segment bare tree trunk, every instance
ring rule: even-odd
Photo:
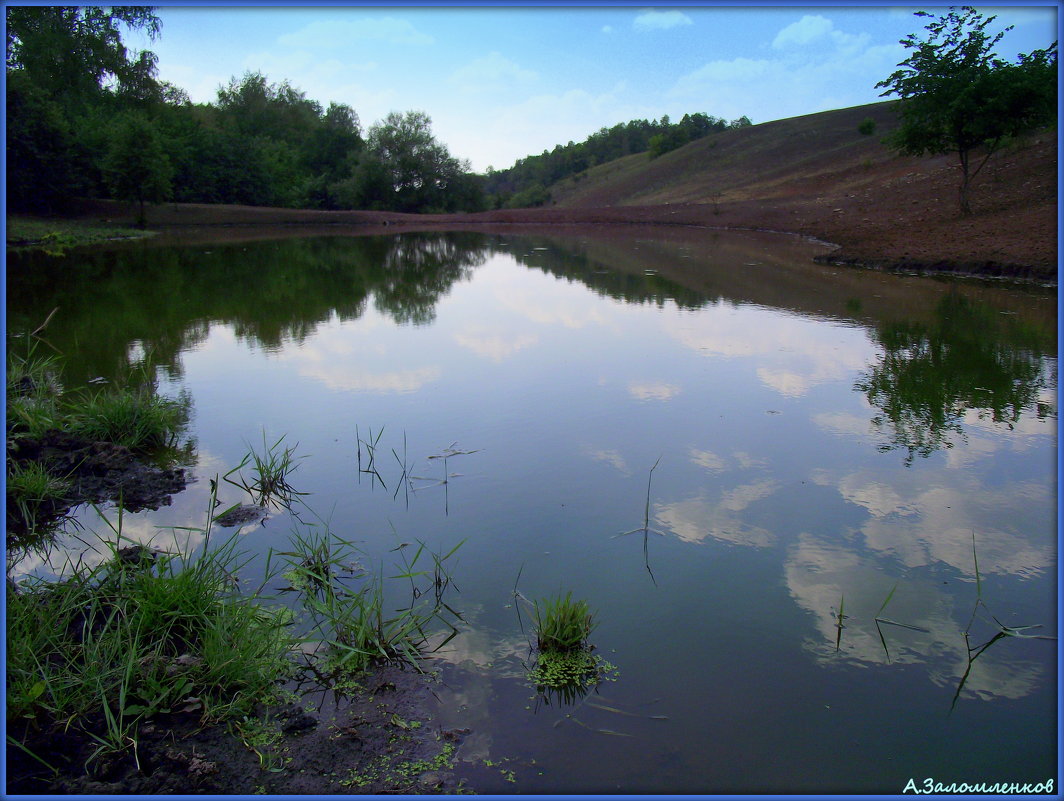
[[[969,197],[969,189],[971,177],[969,174],[969,152],[966,148],[959,150],[960,161],[962,172],[962,179],[959,194],[959,203],[962,216],[970,216],[972,213]]]

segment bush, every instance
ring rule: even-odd
[[[858,125],[858,131],[863,135],[872,135],[876,128],[876,123],[872,118],[867,118]]]

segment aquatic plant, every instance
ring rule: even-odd
[[[585,600],[572,600],[572,593],[568,592],[563,596],[559,595],[551,598],[536,600],[533,605],[532,613],[538,648],[541,653],[567,653],[588,648],[588,639],[596,624],[593,613]]]
[[[47,524],[54,518],[71,486],[69,479],[54,475],[38,462],[21,463],[13,460],[8,460],[6,473],[7,523],[9,531],[13,529],[23,532],[19,540],[29,543],[36,539],[39,527],[48,528]]]
[[[1015,626],[1009,626],[1001,622],[991,611],[982,597],[982,579],[979,566],[974,529],[972,535],[973,564],[976,582],[976,597],[971,616],[963,633],[967,654],[967,666],[959,681],[951,703],[950,712],[955,708],[975,662],[990,646],[1005,638],[1056,640],[1054,636],[1043,634],[1030,634],[1030,630],[1043,628],[1042,624]],[[971,642],[972,627],[981,608],[989,618],[995,631],[991,638],[980,645],[973,646]]]
[[[185,457],[175,446],[188,421],[192,401],[185,393],[174,399],[157,395],[144,371],[134,371],[128,382],[137,386],[117,386],[102,390],[65,391],[60,378],[62,362],[60,355],[44,351],[42,332],[56,311],[32,332],[16,338],[19,345],[7,348],[6,390],[8,546],[19,548],[36,543],[56,530],[68,506],[86,499],[78,494],[70,460],[49,461],[42,446],[58,443],[59,449],[79,448],[88,443],[106,442],[124,446],[139,454],[176,462]]]
[[[439,649],[458,633],[456,623],[462,616],[444,600],[453,583],[446,564],[461,546],[461,542],[442,555],[429,551],[423,542],[419,542],[412,557],[406,557],[406,543],[396,549],[402,556],[399,572],[386,578],[391,581],[403,580],[409,583],[409,600],[393,611],[385,612],[388,594],[383,568],[370,572],[361,565],[362,553],[355,545],[332,532],[327,522],[319,519],[317,523],[306,524],[292,536],[293,550],[277,553],[288,564],[284,576],[290,584],[285,590],[297,592],[313,623],[309,641],[324,646],[329,665],[324,673],[361,671],[377,660],[400,661],[418,668],[425,652]],[[430,647],[429,642],[441,629],[448,632]]]
[[[295,455],[298,445],[281,447],[286,435],[282,435],[275,443],[269,445],[263,430],[263,448],[261,453],[251,446],[239,464],[224,475],[223,479],[232,485],[242,488],[253,496],[255,503],[264,506],[273,500],[287,508],[299,496],[308,494],[296,490],[289,482],[288,477],[298,466],[299,461],[305,457]],[[239,472],[250,464],[251,481],[244,478]],[[236,479],[229,478],[234,474],[238,474]]]
[[[658,467],[661,458],[660,455],[649,471],[644,513],[644,522],[642,527],[630,530],[614,536],[616,537],[625,536],[635,533],[643,533],[643,545],[644,561],[645,567],[656,587],[656,580],[649,564],[649,534],[653,533],[659,536],[664,536],[663,532],[650,528],[649,523],[652,478],[654,470]]]

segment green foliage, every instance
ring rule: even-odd
[[[551,185],[570,176],[578,176],[591,167],[637,153],[650,152],[651,159],[699,138],[731,128],[744,127],[752,123],[745,116],[731,122],[701,113],[685,114],[679,123],[672,124],[667,115],[660,120],[636,120],[601,129],[582,142],[556,146],[550,151],[520,159],[511,168],[504,170],[489,169],[484,181],[485,191],[492,196],[494,207],[524,207],[540,204],[531,202],[524,192],[543,193],[548,197]],[[542,195],[532,194],[532,199]]]
[[[1015,64],[1001,60],[993,50],[1012,26],[992,36],[987,30],[996,17],[984,17],[971,7],[964,7],[939,17],[920,11],[916,16],[931,18],[924,40],[912,33],[900,42],[911,53],[893,74],[876,86],[885,89],[882,96],[898,95],[901,124],[888,141],[896,150],[911,155],[958,153],[961,167],[960,206],[962,214],[970,214],[969,184],[1005,139],[1055,120],[1057,44],[1019,57]],[[985,157],[973,170],[970,165],[972,151],[985,146]]]
[[[957,292],[944,294],[930,324],[885,324],[873,335],[882,350],[882,357],[854,384],[874,410],[873,426],[887,438],[880,451],[900,449],[907,453],[904,464],[911,465],[916,456],[927,457],[964,436],[964,419],[973,414],[990,423],[1011,428],[1027,414],[1042,419],[1056,414],[1053,405],[1039,400],[1054,384],[1041,353],[1046,346],[1043,336],[983,303],[973,302]]]
[[[387,209],[398,211],[428,211],[443,212],[459,210],[453,190],[456,184],[461,184],[459,196],[468,194],[473,188],[468,182],[461,185],[462,176],[470,172],[469,165],[451,156],[446,147],[435,139],[431,131],[431,119],[423,112],[409,111],[405,113],[393,112],[370,128],[367,139],[367,148],[380,167],[387,181],[384,187],[383,203]]]
[[[159,34],[161,24],[151,7],[89,7],[12,6],[5,9],[7,16],[6,64],[8,72],[21,71],[46,94],[64,104],[87,101],[105,91],[104,87],[114,82],[119,85],[142,84],[154,74],[154,56],[149,53],[130,54],[121,41],[121,28],[145,31],[152,40]]]
[[[138,202],[140,206],[139,219],[142,228],[144,223],[144,202],[162,202],[172,196],[172,184],[173,170],[156,126],[145,116],[131,113],[119,121],[113,128],[112,139],[102,167],[113,198]]]
[[[867,118],[858,125],[858,132],[863,135],[868,136],[874,134],[876,127],[876,121],[870,118]]]
[[[103,242],[108,240],[141,238],[152,234],[139,229],[108,225],[87,224],[81,221],[43,220],[27,217],[8,216],[7,221],[7,244],[9,248],[36,248],[44,251],[49,255],[63,255],[69,248],[84,244]]]
[[[32,83],[26,73],[7,71],[6,175],[9,209],[42,212],[56,211],[78,185],[78,171],[73,143],[74,139],[70,124],[61,107],[43,90]]]
[[[571,591],[565,594],[546,599],[537,600],[533,606],[533,623],[537,638],[537,645],[541,653],[548,652],[570,652],[585,649],[591,632],[595,626],[594,617],[587,602],[583,600],[573,601]]]
[[[510,196],[503,204],[503,208],[528,208],[542,206],[550,202],[551,196],[549,192],[541,185],[537,183],[530,186]]]
[[[581,649],[570,651],[553,651],[541,652],[534,667],[528,677],[538,686],[553,689],[562,689],[570,687],[589,688],[599,683],[599,667],[602,661],[588,650]]]

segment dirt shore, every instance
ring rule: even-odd
[[[675,225],[787,232],[819,239],[839,246],[822,261],[861,267],[989,275],[1056,284],[1058,271],[1056,159],[1056,132],[1043,132],[992,156],[973,184],[971,199],[974,214],[962,217],[958,207],[959,169],[954,156],[921,159],[894,157],[825,169],[818,165],[783,182],[750,188],[718,202],[663,202],[652,205],[572,205],[448,215],[426,215],[357,211],[323,211],[198,204],[165,204],[148,208],[147,227],[168,233],[167,239],[221,240],[254,237],[267,227],[285,229],[285,233],[338,232],[363,234],[473,226],[487,231],[502,225]],[[136,208],[109,201],[83,201],[70,211],[73,218],[89,223],[134,224]]]

